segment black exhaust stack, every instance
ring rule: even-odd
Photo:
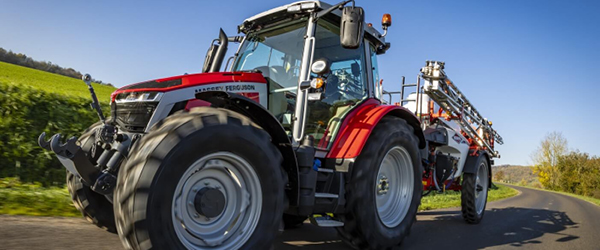
[[[224,31],[220,28],[219,40],[215,39],[210,46],[205,58],[205,62],[203,67],[202,72],[206,73],[207,72],[217,72],[220,70],[222,63],[227,51],[228,45],[228,38]],[[219,42],[215,45],[215,40]]]

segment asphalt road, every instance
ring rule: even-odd
[[[550,250],[600,249],[600,207],[575,198],[554,193],[516,187],[522,194],[515,197],[488,204],[484,220],[478,225],[469,225],[463,222],[459,209],[447,209],[419,213],[417,223],[413,226],[411,234],[402,245],[402,249],[538,249]],[[103,231],[80,218],[63,218],[0,216],[0,249],[118,249],[122,248],[117,236]],[[349,249],[338,239],[334,230],[330,228],[321,228],[306,224],[302,227],[284,232],[278,239],[274,249],[294,249],[317,250]]]

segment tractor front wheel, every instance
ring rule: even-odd
[[[67,171],[66,180],[66,185],[71,197],[72,201],[75,206],[82,214],[91,223],[112,233],[116,233],[116,228],[112,203],[105,196],[94,191],[87,185],[82,182],[80,178]],[[102,149],[98,146],[95,151],[91,149],[94,147],[96,129],[100,127],[102,123],[96,123],[88,128],[80,137],[78,141],[82,149],[86,154],[91,162],[95,165],[98,158],[102,154]]]
[[[157,125],[138,142],[126,164],[120,169],[114,200],[118,232],[126,248],[139,249],[269,249],[277,233],[283,216],[285,175],[281,169],[282,157],[278,150],[271,142],[268,134],[247,118],[237,113],[223,109],[201,107],[173,115]]]
[[[420,152],[418,146],[419,141],[413,132],[413,128],[407,124],[405,120],[395,117],[384,117],[375,128],[358,158],[353,166],[351,178],[346,188],[347,209],[345,214],[341,215],[340,219],[346,224],[338,230],[339,234],[345,242],[358,249],[385,249],[397,247],[409,232],[410,228],[416,219],[416,215],[422,192]]]

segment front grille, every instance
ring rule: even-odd
[[[126,132],[144,132],[158,104],[158,102],[124,102],[122,103],[113,103],[112,108],[112,113],[116,116],[115,120],[120,129]]]

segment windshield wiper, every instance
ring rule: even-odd
[[[346,0],[336,4],[329,8],[321,11],[317,13],[315,18],[314,19],[315,22],[320,18],[323,16],[328,14],[336,9],[340,8],[346,5],[347,3],[352,2],[354,7],[355,2],[354,1],[354,0]]]

